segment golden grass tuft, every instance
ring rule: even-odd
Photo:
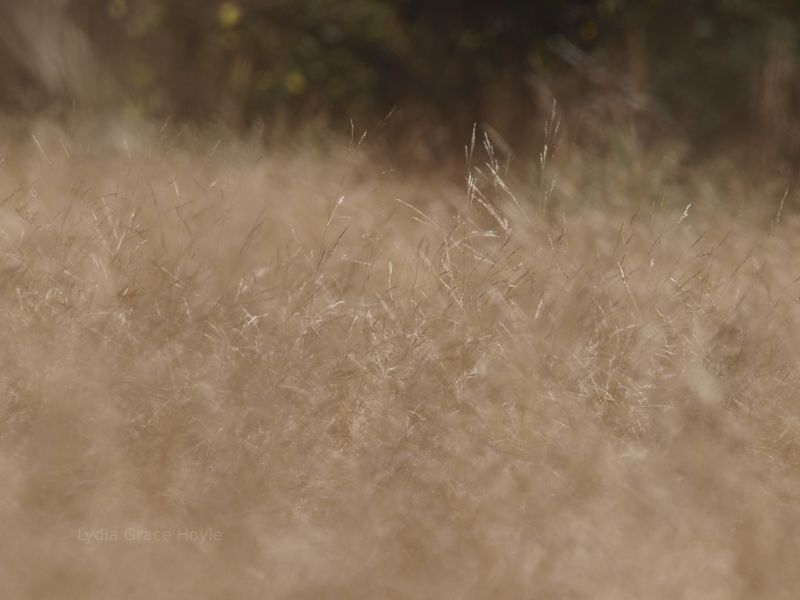
[[[704,182],[668,188],[680,202],[652,202],[665,191],[634,186],[630,164],[594,166],[595,180],[587,180],[588,162],[567,164],[546,207],[538,190],[513,192],[491,159],[486,166],[476,156],[470,190],[382,174],[356,151],[334,154],[261,150],[241,142],[189,143],[161,133],[96,136],[46,127],[4,148],[0,176],[0,520],[0,595],[4,598],[793,598],[800,583],[795,563],[800,537],[800,414],[799,220],[787,210],[771,225],[760,210],[725,210],[724,201],[699,194]]]

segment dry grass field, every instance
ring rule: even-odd
[[[170,133],[39,126],[4,136],[0,151],[0,597],[10,599],[515,598],[558,599],[791,599],[800,587],[800,305],[800,221],[779,188],[747,190],[721,178],[673,177],[670,155],[593,162],[578,152],[545,169],[545,181],[511,184],[478,140],[468,185],[384,170],[353,147],[325,153],[302,148],[270,151],[246,142]]]

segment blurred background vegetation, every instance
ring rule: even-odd
[[[644,141],[669,136],[687,140],[697,157],[736,149],[794,166],[800,154],[797,63],[800,5],[790,0],[567,0],[553,1],[399,0],[4,0],[0,11],[0,105],[5,113],[62,115],[79,110],[117,114],[132,120],[150,117],[248,128],[266,124],[271,131],[292,131],[299,123],[357,129],[392,128],[394,140],[423,138],[431,147],[466,140],[474,122],[483,125],[499,143],[519,150],[542,142],[542,124],[556,99],[571,136],[592,143],[607,143],[609,125],[634,128]]]

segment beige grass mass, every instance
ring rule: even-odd
[[[0,596],[11,599],[514,598],[668,599],[793,598],[800,587],[800,371],[798,367],[800,331],[800,220],[765,190],[756,207],[732,208],[710,182],[667,182],[651,164],[563,161],[558,180],[518,187],[503,182],[496,162],[475,150],[471,187],[380,169],[354,148],[324,153],[302,148],[271,150],[243,141],[206,141],[164,133],[72,131],[41,125],[3,141],[0,186]]]

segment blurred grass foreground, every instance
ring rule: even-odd
[[[795,560],[800,550],[800,289],[798,200],[794,187],[795,49],[791,4],[740,1],[701,3],[624,2],[502,3],[383,1],[224,2],[54,1],[3,2],[0,13],[0,317],[0,597],[17,599],[196,598],[602,598],[794,599],[800,582]]]

